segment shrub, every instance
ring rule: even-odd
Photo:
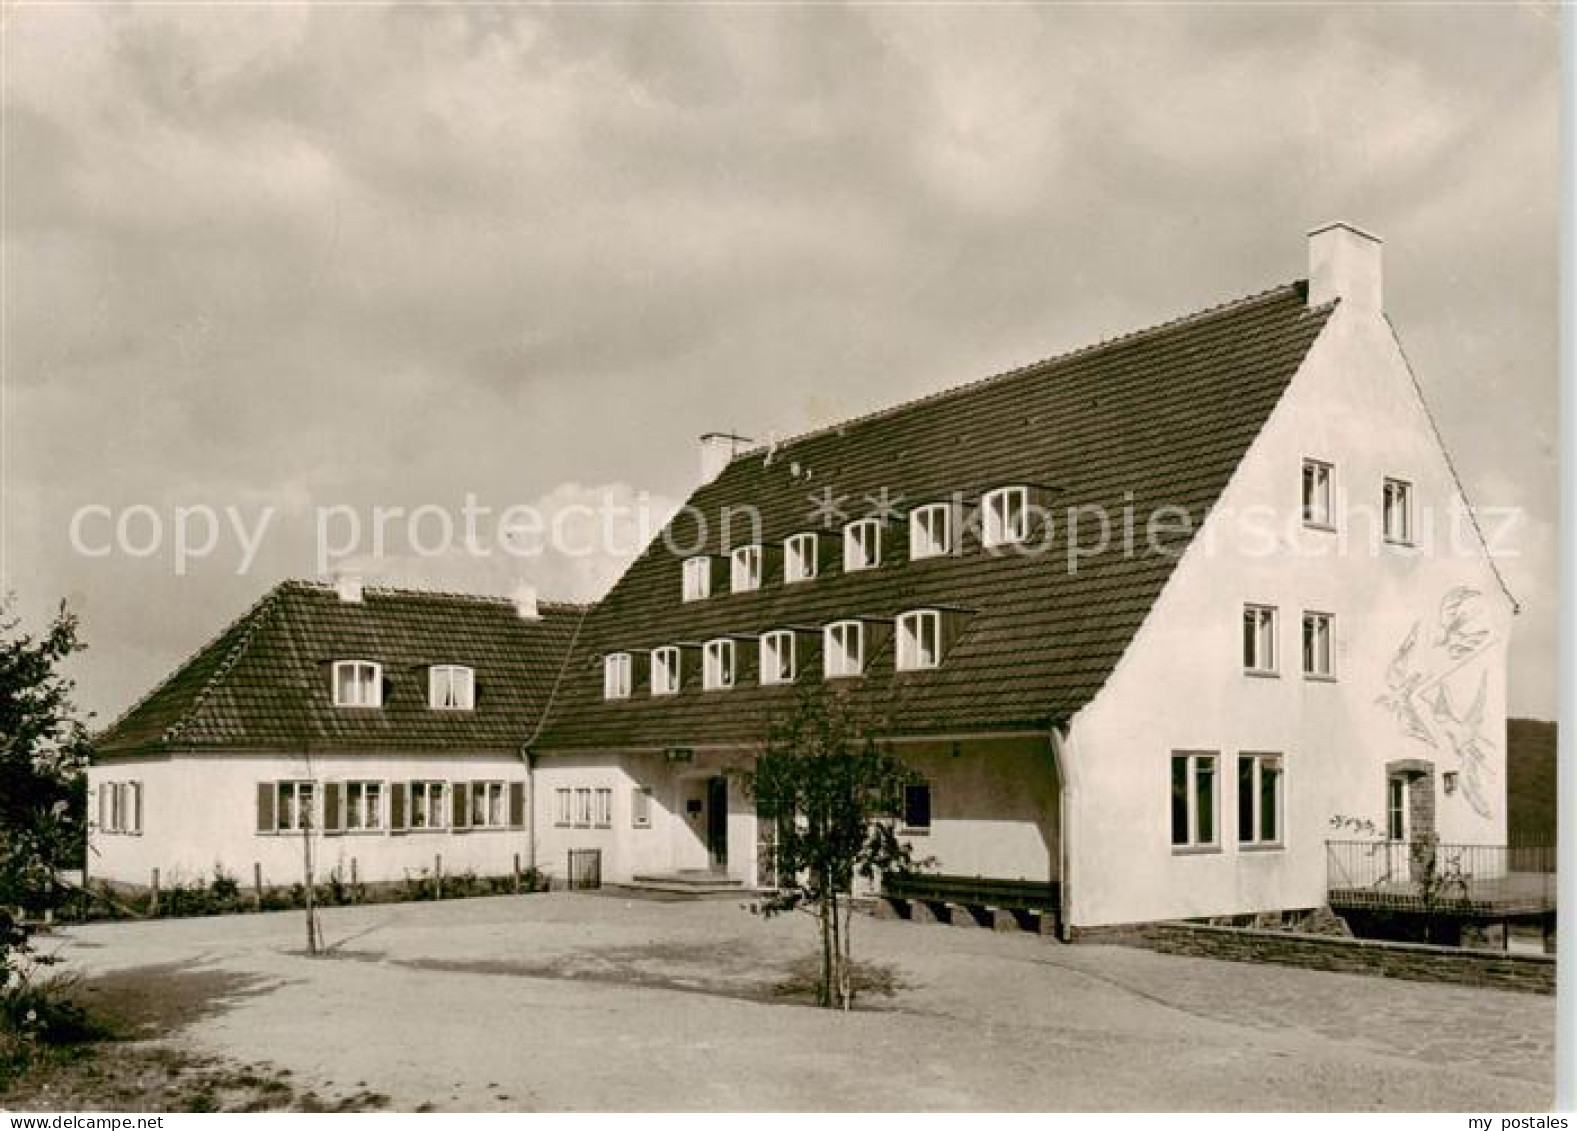
[[[210,883],[210,891],[215,898],[223,902],[233,902],[239,900],[240,894],[240,885],[238,879],[224,871],[222,865],[216,864],[214,870],[213,878]]]

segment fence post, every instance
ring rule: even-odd
[[[254,888],[254,905],[256,910],[261,911],[263,907],[263,887],[261,866],[260,862],[254,862],[253,870]]]
[[[517,851],[513,856],[513,868],[512,881],[513,893],[517,895],[521,893],[521,862],[520,855]]]
[[[158,914],[160,893],[160,870],[156,866],[152,871],[151,876],[149,914],[154,917]]]
[[[434,872],[435,886],[435,899],[442,899],[442,854],[435,854]]]

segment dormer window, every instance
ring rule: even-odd
[[[474,672],[472,668],[458,665],[434,665],[429,670],[429,704],[432,709],[467,711],[474,709]]]
[[[1000,488],[986,493],[982,500],[982,542],[987,547],[1025,542],[1028,537],[1028,491],[1024,486]]]
[[[759,642],[760,658],[760,682],[764,685],[774,685],[792,683],[796,676],[795,633],[787,630],[775,630],[762,635]]]
[[[853,572],[878,567],[881,559],[881,526],[875,518],[858,520],[847,525],[844,529],[844,572]]]
[[[903,614],[898,622],[897,670],[910,671],[933,669],[939,666],[941,655],[941,616],[936,610],[917,610]]]
[[[951,508],[945,502],[919,507],[910,513],[910,559],[914,560],[948,555],[952,551]]]
[[[789,583],[814,579],[818,572],[818,536],[814,533],[802,533],[791,536],[784,542],[784,582]]]
[[[714,639],[705,644],[703,654],[703,690],[724,690],[732,687],[734,683],[735,667],[735,642],[730,639]]]
[[[857,621],[843,621],[827,625],[824,630],[824,676],[829,679],[859,676],[863,674],[864,660],[864,625]]]
[[[631,694],[632,684],[631,674],[632,666],[630,654],[621,652],[606,655],[603,662],[604,670],[604,699],[627,699]]]
[[[361,707],[376,708],[382,706],[382,689],[381,666],[375,662],[356,660],[335,661],[333,668],[333,700],[336,707]]]
[[[760,545],[746,545],[734,549],[731,556],[731,590],[735,593],[753,591],[761,588],[762,550]]]
[[[1301,497],[1303,525],[1321,529],[1330,529],[1333,525],[1332,486],[1332,465],[1317,460],[1305,459],[1303,463]]]
[[[674,695],[678,693],[680,688],[680,653],[677,647],[665,646],[652,650],[651,655],[651,695],[656,696]]]
[[[710,595],[711,563],[709,557],[699,556],[686,559],[683,564],[683,576],[682,597],[686,602],[706,599]]]

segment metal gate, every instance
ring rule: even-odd
[[[568,853],[568,863],[567,880],[569,890],[582,890],[601,888],[601,849],[571,849]]]

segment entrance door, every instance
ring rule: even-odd
[[[715,870],[724,870],[728,862],[727,828],[728,824],[728,796],[727,779],[723,777],[713,777],[708,780],[706,805],[707,845],[712,865]]]

